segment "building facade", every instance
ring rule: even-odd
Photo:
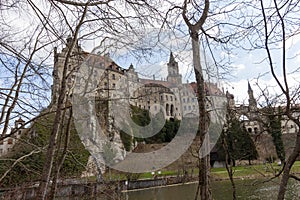
[[[6,154],[11,151],[11,150],[16,143],[20,138],[23,133],[27,130],[25,127],[25,121],[20,118],[19,119],[15,121],[15,125],[13,129],[9,132],[12,133],[9,137],[8,137],[2,140],[0,140],[0,156],[2,156]],[[2,134],[4,134],[3,132]]]
[[[67,85],[67,95],[72,97],[72,90],[78,69],[85,64],[97,67],[98,65],[101,72],[99,76],[94,74],[92,76],[98,76],[96,79],[98,80],[96,91],[94,95],[109,99],[112,105],[114,101],[120,101],[120,99],[126,99],[130,104],[149,111],[154,114],[162,110],[166,119],[175,118],[181,120],[183,116],[190,114],[198,114],[198,108],[196,83],[182,83],[182,76],[179,72],[179,66],[172,52],[170,53],[169,62],[167,63],[168,73],[165,81],[150,79],[146,79],[140,78],[135,70],[133,65],[130,65],[128,69],[119,66],[107,55],[102,56],[85,52],[76,44],[72,52],[67,65],[66,79]],[[71,44],[71,38],[68,38],[66,45],[59,54],[55,48],[54,53],[53,85],[52,87],[52,104],[57,103],[60,85],[61,84],[66,57]],[[210,84],[206,84],[207,95],[219,95],[224,96],[223,92],[219,90],[216,84]]]

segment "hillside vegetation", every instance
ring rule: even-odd
[[[26,183],[32,183],[38,180],[42,171],[44,161],[46,160],[45,154],[47,147],[51,130],[53,124],[54,114],[50,114],[39,118],[34,122],[29,130],[24,134],[20,138],[10,153],[0,160],[0,175],[2,176],[8,170],[10,170],[5,178],[0,183],[0,187],[10,187]],[[70,133],[70,140],[65,160],[62,167],[60,175],[61,178],[67,178],[80,176],[86,165],[90,153],[85,149],[78,136],[73,123],[72,122]],[[59,156],[61,154],[65,140],[65,128],[64,126],[60,132],[57,145],[59,150]],[[56,159],[57,162],[58,157]]]

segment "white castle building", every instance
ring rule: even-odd
[[[164,109],[165,117],[166,119],[175,118],[180,120],[183,116],[189,114],[189,113],[198,114],[197,91],[196,83],[182,83],[182,76],[179,72],[179,66],[172,52],[170,53],[169,62],[167,63],[168,73],[166,81],[151,79],[144,79],[140,78],[135,70],[133,65],[130,65],[128,69],[121,67],[106,55],[102,56],[85,52],[76,44],[70,57],[69,57],[67,77],[68,95],[71,97],[76,73],[84,62],[88,63],[100,68],[101,75],[95,79],[98,79],[96,96],[108,97],[113,103],[113,101],[120,98],[126,89],[128,99],[130,104],[149,111],[152,113],[156,113],[162,106]],[[56,103],[60,86],[66,55],[71,44],[71,38],[68,38],[66,48],[65,46],[59,54],[55,48],[54,57],[53,83],[52,90],[52,104]],[[226,95],[217,87],[217,84],[207,83],[205,87],[207,95],[222,96]]]

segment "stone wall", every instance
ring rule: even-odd
[[[82,182],[74,180],[68,183],[61,184],[63,183],[58,184],[56,195],[55,199],[59,199],[63,200],[68,199],[85,199],[98,198],[106,200],[107,199],[112,199],[112,197],[117,199],[121,196],[121,191],[128,190],[140,189],[152,187],[157,187],[193,181],[196,177],[180,176],[175,176],[173,177],[166,177],[153,179],[137,180],[115,182],[111,182],[103,184],[98,183],[94,182]],[[0,189],[0,200],[27,200],[34,199],[37,193],[38,184],[32,186],[12,188],[10,189]]]

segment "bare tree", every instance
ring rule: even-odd
[[[127,45],[132,45],[135,41],[128,37],[128,32],[136,33],[136,29],[145,28],[152,24],[160,17],[160,13],[156,8],[157,4],[144,1],[125,1],[123,6],[118,5],[110,0],[104,1],[76,1],[78,2],[60,0],[36,3],[31,1],[21,2],[12,0],[5,3],[0,3],[1,13],[2,32],[0,46],[1,44],[1,65],[5,67],[0,69],[8,76],[0,78],[6,78],[11,85],[6,84],[6,88],[1,81],[1,111],[0,122],[3,127],[3,132],[7,132],[9,126],[16,117],[21,116],[26,117],[29,121],[34,116],[38,115],[49,103],[48,97],[50,89],[48,67],[51,63],[52,50],[53,46],[61,43],[65,44],[66,35],[71,34],[72,38],[67,54],[65,58],[58,96],[55,100],[55,104],[50,112],[55,112],[54,122],[46,155],[48,159],[44,164],[43,174],[41,176],[41,182],[37,198],[41,199],[45,199],[54,161],[56,167],[51,198],[54,198],[55,188],[62,162],[63,162],[68,144],[68,131],[66,131],[65,143],[62,157],[58,160],[57,156],[62,142],[59,138],[64,126],[69,127],[69,123],[64,121],[66,110],[69,106],[67,102],[68,95],[66,85],[66,78],[70,76],[67,70],[71,57],[74,56],[74,47],[80,42],[99,39],[101,41],[111,39],[110,45],[100,46],[100,50],[107,51],[107,47],[122,48],[127,48]],[[26,9],[30,15],[27,19],[33,23],[23,31],[19,31],[13,30],[13,28],[5,16],[12,12],[16,11],[21,13]],[[22,37],[27,30],[31,30],[31,37]],[[35,99],[35,101],[28,101],[27,95]],[[18,36],[20,40],[12,40],[14,35]],[[1,140],[10,136],[2,134]],[[128,13],[122,12],[125,10],[130,12]],[[16,58],[12,62],[12,58]],[[46,98],[43,94],[47,94]]]
[[[283,172],[277,199],[279,200],[283,200],[284,198],[287,187],[287,184],[290,177],[290,171],[298,156],[300,152],[300,134],[299,130],[300,126],[300,122],[298,118],[294,116],[293,109],[297,103],[297,99],[292,94],[294,93],[290,89],[289,80],[289,72],[287,64],[287,47],[286,43],[288,38],[293,36],[299,32],[287,28],[288,25],[292,26],[298,19],[294,18],[294,21],[289,21],[290,17],[293,19],[293,14],[297,9],[300,3],[292,1],[287,1],[279,3],[276,1],[272,1],[270,6],[268,7],[265,6],[265,2],[260,1],[262,15],[263,15],[264,34],[263,35],[264,47],[266,51],[269,65],[271,73],[282,93],[284,97],[285,102],[284,111],[284,115],[285,115],[296,124],[298,128],[297,137],[295,142],[295,146],[291,154],[289,155],[283,168]],[[281,43],[281,64],[275,65],[274,60],[275,60],[272,47],[274,43]],[[281,75],[275,70],[279,65],[281,69],[281,74],[283,78],[282,82],[279,77]]]
[[[189,1],[185,0],[183,5],[182,16],[184,20],[188,27],[190,36],[192,40],[193,60],[193,65],[196,79],[197,83],[198,96],[199,116],[199,122],[200,142],[200,146],[207,145],[208,144],[204,144],[204,140],[207,133],[209,120],[205,105],[206,100],[205,99],[205,93],[204,84],[205,84],[204,80],[203,71],[200,60],[199,32],[202,29],[208,14],[209,6],[209,0],[205,0],[205,5],[202,12],[201,17],[197,20],[191,18],[197,22],[193,23],[188,15],[188,2]],[[210,186],[210,159],[209,154],[199,160],[199,182],[196,194],[195,199],[198,199],[199,188],[200,192],[201,199],[212,199],[211,191]],[[199,158],[201,155],[199,153]],[[199,146],[199,152],[200,148]]]

